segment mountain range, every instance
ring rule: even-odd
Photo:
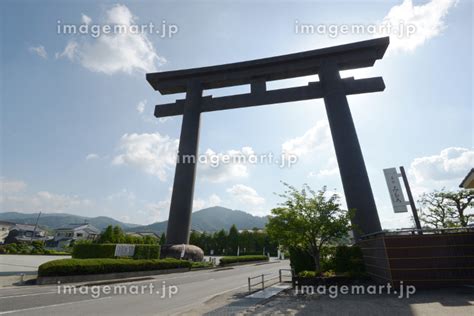
[[[96,217],[87,217],[64,213],[41,213],[38,223],[40,226],[51,229],[59,228],[69,224],[88,223],[100,229],[104,229],[109,225],[117,225],[125,229],[136,227],[141,225],[122,222],[109,217],[102,216]],[[0,220],[22,224],[35,224],[38,217],[38,213],[3,212],[5,213],[0,213]]]
[[[211,232],[223,229],[228,230],[234,223],[239,230],[246,229],[263,228],[267,222],[267,217],[254,216],[241,210],[233,210],[219,206],[215,206],[197,211],[192,213],[192,223],[191,228],[195,230]],[[135,224],[121,222],[112,218],[103,216],[95,217],[87,217],[64,213],[42,213],[39,220],[39,225],[50,229],[55,229],[73,223],[88,223],[102,230],[109,225],[117,225],[126,231],[133,232],[153,232],[160,234],[166,231],[167,221],[158,222],[148,225],[143,226]],[[16,223],[27,224],[35,224],[39,213],[0,212],[0,220]]]

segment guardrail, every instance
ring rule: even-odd
[[[279,283],[280,283],[284,282],[282,278],[289,277],[290,277],[290,281],[284,281],[287,282],[292,282],[293,271],[290,269],[279,269],[278,276],[268,277],[270,275],[267,275],[267,279],[265,279],[265,274],[258,275],[253,277],[248,277],[248,290],[249,294],[252,293],[252,288],[256,287],[261,285],[261,290],[265,290],[265,285],[269,286],[270,281],[278,279]],[[284,272],[290,272],[290,275],[285,275]],[[258,282],[253,282],[253,280],[255,280],[258,279]],[[276,282],[272,283],[273,284]]]

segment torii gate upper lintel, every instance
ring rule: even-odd
[[[355,232],[356,236],[380,231],[381,227],[365,165],[347,99],[346,95],[383,91],[385,87],[382,77],[359,79],[349,78],[341,79],[339,71],[373,66],[375,61],[382,58],[389,44],[389,37],[376,39],[281,56],[215,66],[147,74],[146,78],[153,88],[163,95],[186,92],[186,99],[169,104],[157,105],[155,109],[155,117],[183,115],[178,157],[189,155],[197,156],[199,138],[200,114],[206,112],[262,105],[320,98],[324,100],[348,208],[357,210],[353,222],[361,232]],[[195,162],[183,162],[178,158],[174,181],[167,232],[167,245],[188,244],[189,238],[196,167]],[[319,74],[319,82],[311,82],[304,86],[267,91],[265,82],[311,75]],[[251,89],[250,93],[213,98],[212,96],[202,97],[202,90],[240,85],[250,84]]]

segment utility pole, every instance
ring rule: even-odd
[[[33,242],[33,239],[35,235],[37,228],[40,216],[41,216],[41,211],[40,211],[37,218],[33,232],[32,236],[31,237],[31,242]]]
[[[422,235],[423,234],[421,225],[419,219],[415,203],[412,194],[406,174],[403,166],[400,166],[400,172],[404,183],[411,208],[413,213],[413,217],[415,222],[418,233],[418,234]]]

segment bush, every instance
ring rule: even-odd
[[[103,244],[81,243],[76,243],[73,248],[72,254],[72,258],[78,259],[99,258],[115,258],[115,248],[116,244]]]
[[[38,276],[62,276],[77,275],[98,274],[123,272],[144,271],[170,269],[181,268],[191,268],[191,262],[177,259],[169,258],[165,259],[139,260],[127,259],[63,259],[50,261],[39,266],[38,271]]]
[[[365,275],[365,268],[362,251],[359,247],[355,246],[347,247],[349,246],[337,246],[334,261],[335,271],[338,273],[347,273],[351,277],[359,277]]]
[[[320,273],[318,272],[305,270],[298,273],[299,278],[300,277],[307,278],[313,278],[317,276],[319,276]]]
[[[290,265],[296,274],[298,274],[303,271],[315,271],[315,265],[313,257],[305,250],[299,247],[292,247],[289,249],[290,255]]]
[[[0,248],[0,253],[5,254],[31,254],[34,248],[31,246],[25,243],[21,243],[15,244],[17,243],[10,243],[12,244],[1,245]],[[36,252],[32,254],[38,254],[37,250]]]
[[[159,259],[160,257],[160,247],[159,245],[147,244],[137,244],[139,245],[135,245],[135,252],[133,258],[136,259]]]
[[[213,263],[209,262],[192,262],[192,268],[194,269],[205,268],[209,268],[213,267]]]
[[[267,261],[270,259],[266,256],[260,255],[250,255],[248,256],[230,256],[222,257],[220,260],[220,265],[232,264],[233,263],[243,262],[262,261]]]
[[[103,244],[83,243],[79,243],[74,245],[72,255],[72,257],[78,259],[101,258],[115,258],[115,250],[116,244]],[[133,259],[159,259],[160,255],[160,245],[144,244],[139,244],[135,246],[135,251]]]

